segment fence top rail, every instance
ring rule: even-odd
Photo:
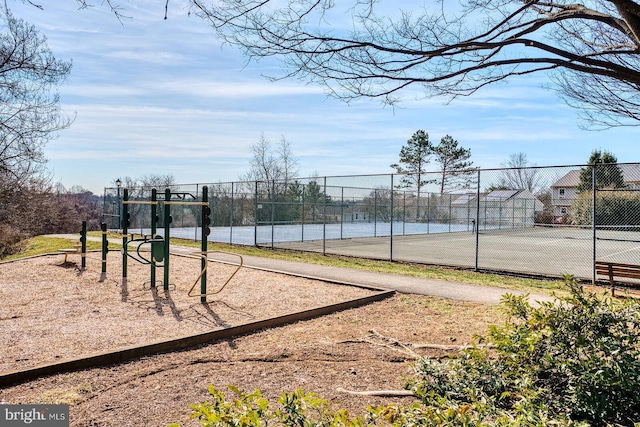
[[[294,183],[297,181],[313,181],[319,183],[327,179],[350,179],[368,177],[373,178],[412,175],[408,173],[379,173],[375,174],[343,175],[330,175],[318,177],[299,177],[283,180],[263,180],[241,181],[225,181],[214,183],[188,183],[165,186],[168,188],[177,188],[192,187],[198,189],[204,186],[212,188],[229,185],[242,185],[259,183],[284,182]],[[493,172],[509,170],[538,169],[537,170],[547,169],[574,168],[586,168],[594,166],[590,164],[571,164],[569,165],[550,165],[542,166],[534,165],[523,167],[513,167],[473,168],[462,171],[467,173],[488,172]],[[132,186],[127,188],[131,190],[148,190],[158,187],[150,186]],[[620,166],[627,165],[638,165],[638,162],[620,162],[614,164]],[[423,175],[430,175],[441,174],[441,171],[426,171]],[[125,187],[104,187],[105,190],[117,190]],[[599,167],[613,164],[603,163],[594,165]],[[350,186],[343,186],[346,188]]]

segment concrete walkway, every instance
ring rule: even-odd
[[[475,285],[435,279],[419,278],[407,276],[336,267],[243,255],[245,267],[291,274],[314,279],[335,281],[396,291],[402,293],[426,295],[439,297],[462,301],[496,304],[500,302],[504,294],[509,293],[517,295],[525,294],[525,292],[494,287]],[[232,263],[238,263],[238,257],[217,253],[210,254],[208,259]],[[186,255],[199,251],[195,248],[171,245],[171,253]],[[552,301],[552,297],[543,293],[530,293],[530,301]],[[59,237],[74,240],[78,240],[78,235],[51,235],[48,237]],[[100,237],[88,236],[90,241],[101,241]],[[122,244],[120,239],[108,239],[114,244]]]

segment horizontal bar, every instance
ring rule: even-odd
[[[199,202],[179,201],[164,201],[165,206],[166,205],[195,205],[206,206],[210,203],[206,202]]]
[[[152,205],[157,204],[157,202],[153,201],[124,201],[121,203],[128,205]]]

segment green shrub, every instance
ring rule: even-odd
[[[21,242],[25,239],[26,235],[18,229],[7,224],[0,224],[0,261],[8,255],[12,255],[19,252],[22,248]]]
[[[304,393],[301,389],[291,393],[283,393],[278,402],[278,408],[272,409],[269,402],[261,396],[260,389],[248,394],[231,385],[227,387],[237,396],[233,400],[227,401],[224,393],[210,386],[209,391],[212,399],[206,402],[190,405],[193,411],[191,418],[200,420],[202,426],[209,427],[219,426],[242,427],[266,426],[272,424],[281,425],[289,427],[306,427],[317,426],[332,427],[336,426],[357,427],[364,425],[361,418],[351,419],[347,411],[332,412],[327,401],[319,398],[313,393]],[[180,424],[172,424],[168,427],[178,427]]]
[[[266,426],[270,424],[290,426],[372,426],[381,425],[404,426],[603,426],[610,425],[639,426],[640,416],[640,305],[633,299],[618,300],[585,292],[570,275],[565,280],[571,295],[532,307],[525,296],[506,295],[502,302],[506,315],[504,325],[490,327],[486,336],[479,338],[473,348],[460,351],[459,355],[444,360],[423,358],[415,364],[415,375],[406,385],[417,397],[416,404],[367,408],[366,416],[352,419],[346,411],[332,412],[326,401],[300,391],[281,396],[278,409],[272,410],[259,391],[246,395],[235,388],[230,388],[239,396],[231,402],[226,402],[224,394],[211,387],[212,401],[192,406],[194,418],[199,418],[203,426]]]
[[[526,301],[526,297],[507,295],[503,302],[508,318],[503,326],[490,326],[488,334],[481,342],[488,346],[463,351],[461,357],[443,362],[423,358],[416,366],[416,377],[408,386],[429,406],[436,398],[444,398],[454,404],[488,402],[489,411],[497,415],[501,409],[516,415],[523,414],[523,407],[559,420],[585,421],[593,425],[619,424],[631,426],[640,421],[640,310],[638,303],[631,299],[620,301],[587,293],[569,276],[566,281],[571,291],[570,295],[534,308]]]
[[[640,193],[632,190],[618,190],[614,191],[598,191],[596,195],[596,219],[598,227],[605,228],[607,226],[636,225],[640,225],[640,218],[637,214],[640,209]],[[584,225],[592,225],[592,211],[593,207],[592,194],[589,190],[578,194],[572,203],[570,211],[572,220],[575,224]]]

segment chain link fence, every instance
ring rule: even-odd
[[[172,200],[200,201],[203,186],[208,186],[212,225],[209,240],[225,243],[297,250],[374,259],[460,267],[482,270],[558,277],[566,273],[587,279],[593,279],[595,259],[631,263],[640,263],[640,164],[600,164],[500,169],[473,169],[452,174],[426,173],[419,176],[395,174],[304,178],[286,181],[217,183],[181,185],[170,187]],[[172,204],[171,236],[198,240],[201,218],[199,208]],[[120,228],[122,188],[106,188],[104,196],[104,220],[110,228]],[[152,220],[149,205],[131,204],[131,231],[149,234]],[[150,200],[151,188],[131,188],[128,199],[141,201]],[[158,229],[164,227],[163,203],[158,204]]]

